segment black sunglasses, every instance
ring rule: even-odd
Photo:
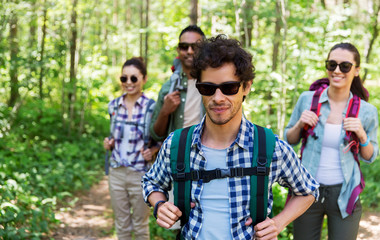
[[[352,63],[347,61],[339,63],[339,65],[336,61],[332,60],[326,60],[326,64],[325,65],[327,70],[330,71],[335,71],[338,65],[340,70],[343,73],[348,73],[351,69],[353,65]]]
[[[178,44],[178,48],[183,51],[188,51],[189,46],[190,47],[194,50],[197,48],[197,44],[195,43],[191,43],[181,42]]]
[[[215,94],[217,88],[218,89],[219,88],[224,95],[233,95],[238,93],[241,83],[241,82],[232,81],[230,82],[225,82],[221,84],[215,84],[207,82],[201,83],[196,83],[196,87],[201,95],[207,96],[211,96]]]
[[[130,79],[132,83],[136,83],[138,80],[139,79],[135,76],[134,75],[130,76]],[[127,82],[128,78],[127,76],[121,76],[120,79],[121,82],[123,83]]]

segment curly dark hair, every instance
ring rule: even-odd
[[[193,64],[193,68],[190,74],[201,83],[201,72],[209,67],[213,68],[217,68],[227,63],[233,63],[236,69],[235,75],[243,82],[243,87],[245,88],[247,82],[254,79],[255,75],[255,69],[252,63],[252,55],[243,49],[240,42],[234,39],[228,39],[226,35],[221,34],[215,37],[210,38],[198,43],[197,46],[197,50],[194,57]]]
[[[147,70],[145,62],[144,64],[144,59],[141,57],[133,57],[125,61],[122,67],[122,72],[124,68],[124,67],[131,66],[137,67],[136,68],[140,71],[144,78],[147,74]]]

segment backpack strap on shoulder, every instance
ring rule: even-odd
[[[153,99],[149,99],[149,100],[146,107],[146,111],[144,117],[144,129],[143,133],[144,145],[144,149],[147,149],[149,145],[150,137],[150,132],[149,128],[153,112],[155,106],[155,102]]]
[[[173,135],[171,145],[171,154],[170,154],[172,174],[177,174],[178,178],[184,178],[186,173],[190,173],[190,152],[193,132],[196,125],[193,126],[176,130]],[[188,220],[190,212],[190,204],[191,180],[185,181],[173,181],[173,186],[174,204],[180,209],[182,213],[181,219],[181,226],[184,226]]]
[[[300,151],[300,159],[302,160],[303,151],[306,145],[308,137],[311,136],[315,139],[318,139],[318,137],[315,133],[314,131],[314,127],[310,127],[309,125],[305,125],[304,128],[301,133],[302,137],[302,143]],[[310,111],[314,112],[317,116],[319,116],[321,105],[319,102],[320,97],[325,89],[326,88],[318,88],[314,93],[311,104]]]
[[[268,200],[268,183],[269,173],[265,174],[267,168],[269,168],[272,160],[276,141],[272,130],[256,125],[254,125],[254,141],[253,152],[252,167],[257,167],[257,175],[251,175],[250,180],[251,189],[250,194],[251,198],[250,203],[251,217],[253,222],[253,226],[257,225],[256,224],[265,220],[267,216]]]
[[[348,201],[346,212],[351,215],[352,215],[353,211],[355,208],[356,199],[357,199],[360,193],[364,190],[365,186],[364,176],[363,175],[360,168],[360,162],[358,157],[359,151],[359,140],[357,136],[352,132],[350,132],[346,131],[346,133],[345,140],[350,144],[346,145],[350,148],[355,160],[357,163],[359,167],[360,175],[360,182],[354,189]],[[353,95],[353,98],[350,100],[346,115],[346,117],[353,117],[357,118],[359,113],[360,107],[360,99],[357,95]]]

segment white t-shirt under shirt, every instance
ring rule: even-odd
[[[231,226],[230,219],[228,185],[227,178],[223,178],[221,179],[215,179],[207,183],[203,183],[203,189],[201,195],[200,203],[203,214],[202,225],[198,239],[232,239]],[[227,149],[214,149],[206,147],[202,144],[202,150],[206,159],[206,170],[212,170],[217,168],[226,169],[227,165],[226,161],[227,157]]]
[[[324,131],[324,138],[323,138],[321,154],[320,161],[318,169],[316,176],[316,180],[320,183],[326,185],[332,185],[339,184],[343,183],[344,179],[341,165],[340,160],[339,146],[340,144],[340,136],[342,128],[342,124],[334,124],[326,123]]]
[[[201,104],[202,98],[195,85],[197,80],[193,79],[189,79],[188,81],[187,90],[184,109],[184,122],[183,127],[186,127],[194,125],[200,123],[202,117],[201,114]]]

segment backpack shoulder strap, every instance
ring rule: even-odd
[[[144,144],[144,149],[146,149],[148,147],[150,139],[150,130],[149,128],[152,117],[153,111],[155,106],[155,102],[153,99],[149,99],[149,100],[146,107],[146,111],[144,117],[144,124],[143,122],[144,128],[143,134]]]
[[[275,149],[276,140],[272,130],[256,125],[254,125],[254,141],[253,152],[252,167],[257,166],[257,175],[252,175],[250,179],[251,190],[250,193],[251,198],[250,203],[250,209],[251,217],[253,222],[253,226],[260,222],[264,221],[267,217],[268,197],[268,184],[269,174],[265,174],[267,168],[269,168],[273,157],[274,147]]]
[[[182,174],[184,178],[186,173],[190,173],[190,152],[193,132],[196,125],[182,129],[179,129],[174,132],[172,139],[170,151],[171,151],[170,157],[172,174],[176,174],[179,178]],[[173,181],[173,186],[174,204],[180,209],[182,213],[180,220],[183,227],[188,220],[190,212],[190,203],[191,181],[187,180],[188,181]]]
[[[300,159],[302,160],[303,151],[306,145],[308,137],[311,135],[311,136],[316,139],[319,137],[315,134],[314,130],[314,127],[310,127],[309,125],[305,125],[301,133],[302,138],[302,142],[300,150]],[[315,91],[313,95],[311,104],[310,111],[314,112],[317,116],[319,116],[321,105],[319,102],[320,97],[325,89],[326,88],[320,88],[316,90]]]
[[[120,99],[122,96],[119,97],[114,100],[114,102],[113,107],[111,115],[111,119],[110,132],[110,137],[113,137],[115,127],[118,114],[118,107],[119,109],[118,103],[120,100]]]

